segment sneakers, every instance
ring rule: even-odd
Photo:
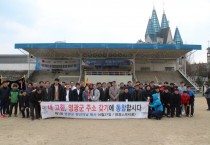
[[[161,118],[160,117],[156,117],[156,120],[161,120]]]
[[[2,118],[6,118],[6,114],[2,114],[0,117]]]

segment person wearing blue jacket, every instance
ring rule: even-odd
[[[191,114],[190,117],[193,117],[194,113],[194,105],[195,95],[193,91],[192,91],[190,86],[187,86],[187,93],[189,94],[190,98],[190,110]]]
[[[154,94],[152,95],[153,99],[153,101],[154,102],[150,103],[149,107],[153,108],[153,110],[149,111],[149,118],[154,117],[158,120],[160,120],[162,118],[163,112],[163,107],[160,100],[159,101],[158,94]]]

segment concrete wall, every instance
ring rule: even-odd
[[[122,82],[124,82],[126,85],[128,81],[132,81],[132,77],[131,75],[125,76],[116,76],[112,75],[114,76],[106,75],[86,75],[85,78],[86,81],[88,78],[88,82],[95,83],[100,82],[104,82],[108,83],[109,82],[116,81],[117,85],[118,84]]]
[[[13,71],[24,70],[28,70],[29,66],[28,63],[17,63],[19,64],[15,63],[8,63],[4,64],[0,64],[0,70],[9,71]],[[35,70],[35,63],[31,63],[30,66],[30,70]]]
[[[135,66],[136,71],[144,71],[141,69],[145,68],[149,68],[150,70],[147,71],[166,71],[166,69],[164,68],[169,67],[174,67],[174,70],[176,70],[177,65],[176,60],[136,60]]]

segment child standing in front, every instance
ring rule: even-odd
[[[183,106],[187,117],[189,117],[189,109],[190,101],[190,97],[187,92],[188,91],[184,91],[182,95],[181,93],[181,102],[182,108]],[[180,114],[181,114],[181,113],[180,112]]]
[[[13,84],[12,86],[12,90],[10,92],[10,110],[9,117],[11,117],[13,109],[13,107],[15,107],[15,111],[14,116],[17,117],[17,112],[18,102],[19,92],[17,84]]]
[[[27,117],[26,115],[26,117],[29,118],[29,97],[26,92],[25,89],[22,93],[22,95],[20,97],[20,103],[22,115],[22,118],[25,118],[25,110],[26,112]]]
[[[175,89],[173,95],[172,93],[170,101],[171,113],[171,117],[173,118],[175,114],[175,109],[176,111],[176,117],[180,117],[180,111],[181,99],[181,95],[179,94],[179,90],[177,89]]]
[[[194,113],[194,105],[195,95],[193,91],[192,91],[190,86],[187,86],[187,93],[189,94],[190,98],[190,117],[193,117]]]

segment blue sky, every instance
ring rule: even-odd
[[[175,28],[178,27],[182,36],[184,43],[189,44],[201,44],[203,50],[195,52],[193,58],[195,62],[206,62],[206,49],[208,45],[207,41],[210,40],[210,16],[209,12],[210,0],[204,0],[200,1],[196,0],[127,0],[0,0],[0,20],[1,24],[0,31],[0,43],[1,49],[0,54],[13,54],[22,53],[19,51],[14,49],[14,43],[36,43],[47,42],[52,43],[56,41],[77,42],[93,42],[98,43],[102,42],[107,43],[111,42],[118,43],[134,43],[139,39],[144,40],[144,36],[148,20],[151,15],[154,4],[160,22],[163,12],[163,4],[173,34],[174,34]]]

